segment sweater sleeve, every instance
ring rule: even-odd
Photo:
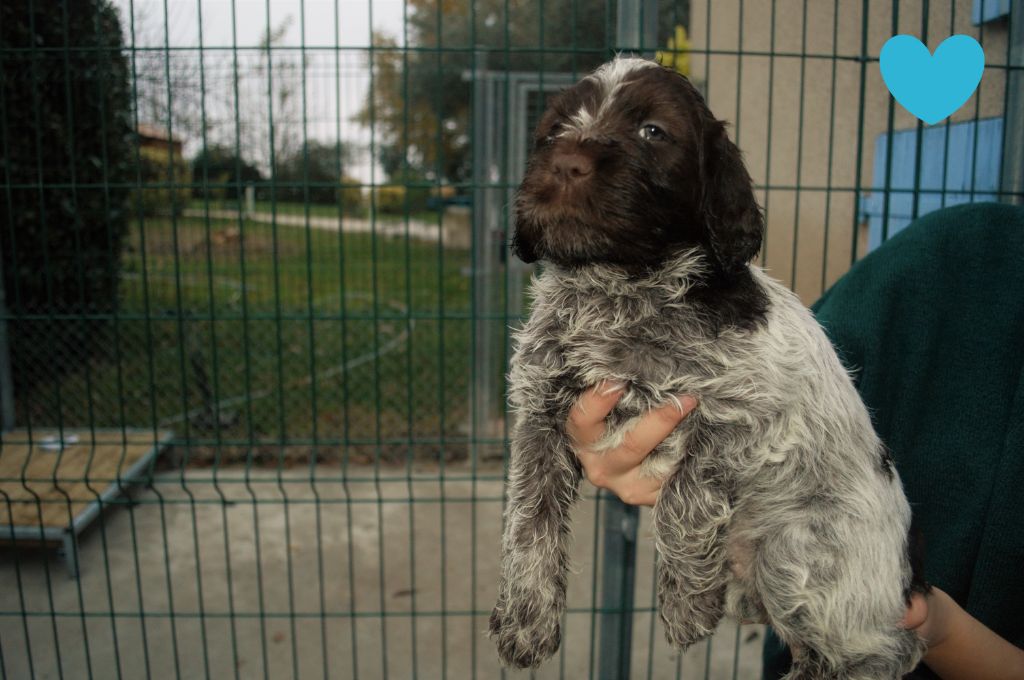
[[[1000,204],[971,204],[941,210],[921,218],[859,262],[814,305],[814,312],[852,375],[879,434],[892,453],[924,539],[926,576],[980,621],[1016,645],[1024,645],[1024,582],[1019,575],[1024,560],[1024,498],[1020,492],[1024,477],[1024,209]],[[780,656],[768,642],[765,647],[765,678],[778,678]]]

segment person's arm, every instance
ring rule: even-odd
[[[916,631],[920,637],[928,642],[929,647],[924,659],[926,665],[944,680],[1024,680],[1024,652],[996,634],[966,612],[945,592],[933,587],[928,595],[914,595],[903,624]]]
[[[581,463],[586,478],[592,485],[612,491],[625,503],[633,505],[654,506],[664,480],[640,476],[640,465],[644,459],[698,404],[692,396],[680,396],[677,403],[670,403],[652,411],[640,420],[633,430],[624,436],[622,444],[614,449],[598,452],[591,449],[605,435],[605,419],[623,394],[622,387],[605,382],[587,391],[571,409],[566,428],[575,443],[574,450]]]

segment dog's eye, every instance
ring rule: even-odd
[[[655,124],[645,123],[640,128],[639,133],[642,138],[649,141],[665,140],[666,136],[663,130]]]
[[[539,148],[547,146],[553,143],[555,139],[562,131],[564,127],[562,121],[557,121],[549,127],[545,133],[536,140],[536,148]]]

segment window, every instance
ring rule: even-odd
[[[915,218],[940,208],[963,203],[997,200],[1000,180],[1003,128],[1003,118],[990,118],[921,129],[900,130],[892,132],[893,144],[888,186],[886,191],[889,133],[880,134],[875,144],[871,193],[861,199],[861,216],[869,221],[868,251],[873,249],[906,226]],[[917,141],[921,138],[920,163],[917,157]],[[920,178],[915,177],[920,167]]]
[[[973,0],[972,13],[972,21],[974,25],[979,25],[1008,15],[1010,11],[1010,0]]]

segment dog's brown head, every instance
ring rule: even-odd
[[[511,247],[526,262],[544,259],[567,267],[602,262],[643,269],[654,267],[683,247],[703,246],[716,276],[727,278],[743,272],[760,247],[765,224],[739,151],[727,136],[724,123],[713,116],[699,93],[684,76],[645,59],[617,58],[554,97],[536,129],[533,151],[515,203],[516,230]]]

